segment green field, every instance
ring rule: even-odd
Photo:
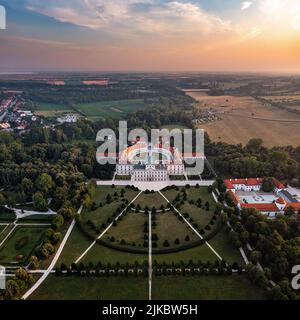
[[[237,262],[238,263],[242,265],[244,264],[244,261],[238,249],[235,248],[230,241],[229,237],[226,232],[225,228],[223,228],[213,239],[209,241],[209,243],[221,256],[226,262],[231,263]]]
[[[244,276],[238,275],[233,275],[231,276],[195,276],[191,277],[169,276],[154,277],[152,286],[153,288],[153,299],[156,300],[261,300],[266,299],[266,293],[250,283]]]
[[[125,118],[128,114],[133,113],[140,109],[144,107],[144,99],[130,99],[132,100],[109,101],[89,103],[76,104],[76,109],[87,117],[94,119],[101,118],[107,118],[109,117],[118,119],[119,118]]]
[[[207,245],[203,245],[197,247],[178,252],[179,253],[159,254],[154,254],[153,257],[153,261],[157,260],[157,262],[161,263],[165,262],[170,264],[174,262],[175,263],[179,263],[182,261],[187,263],[188,262],[192,260],[196,262],[200,261],[203,262],[216,262],[218,259],[216,255],[211,251]]]
[[[251,284],[248,279],[241,275],[234,275],[230,276],[166,276],[154,277],[152,285],[152,297],[156,300],[262,300],[266,299],[266,292]],[[107,277],[109,278],[87,277],[58,277],[52,274],[34,293],[30,299],[33,300],[148,300],[148,278],[139,278]]]
[[[14,212],[10,213],[0,213],[0,221],[1,223],[12,222],[16,219],[16,216]]]
[[[11,264],[24,265],[28,263],[28,260],[32,254],[34,250],[41,242],[45,229],[44,227],[22,226],[18,226],[6,241],[0,250],[0,264],[6,265]]]
[[[53,219],[54,215],[46,215],[42,214],[44,215],[34,215],[23,218],[18,219],[18,223],[33,223],[38,224],[36,223],[47,224],[51,224]]]
[[[144,261],[148,261],[148,254],[136,254],[124,252],[108,248],[102,245],[98,244],[92,248],[82,260],[83,263],[87,263],[91,262],[95,264],[99,262],[106,264],[109,263],[113,264],[120,263],[128,263],[132,264],[136,262],[138,262],[142,264]]]
[[[0,225],[0,236],[6,227],[6,225]]]
[[[85,229],[95,238],[99,234],[88,225],[88,221],[92,222],[99,228],[101,228],[102,224],[108,223],[108,219],[112,219],[113,215],[115,214],[117,210],[123,203],[121,195],[121,188],[104,187],[100,187],[96,189],[96,191],[93,200],[96,204],[98,206],[102,203],[102,206],[95,209],[97,210],[90,210],[84,209],[82,216],[82,224]],[[130,201],[137,195],[137,191],[122,188],[125,190],[124,199]],[[107,205],[106,200],[108,193],[112,197],[113,201]],[[119,196],[114,196],[116,192]]]
[[[85,277],[58,277],[54,275],[50,275],[40,288],[31,296],[31,300],[146,300],[148,297],[148,278],[129,278],[111,277],[107,278]]]
[[[144,241],[144,232],[143,234],[144,227],[144,223],[148,221],[148,215],[141,213],[128,212],[126,216],[123,216],[122,220],[118,222],[118,225],[110,228],[103,238],[103,240],[110,241],[106,239],[109,237],[114,237],[116,240],[115,244],[119,245],[122,240],[126,241],[126,246],[132,247],[133,242],[137,248],[142,248]]]
[[[162,204],[166,209],[168,203],[166,201],[158,192],[154,193],[148,193],[150,194],[143,193],[140,195],[134,203],[137,206],[139,204],[142,210],[143,210],[147,205],[149,209],[152,209],[154,206],[158,211],[160,208]]]
[[[159,248],[164,248],[163,244],[166,239],[169,243],[171,248],[176,248],[189,243],[199,240],[198,236],[194,233],[190,227],[183,221],[182,222],[175,216],[173,212],[168,212],[164,213],[160,213],[156,214],[156,220],[157,226],[152,230],[152,234],[156,234],[159,239],[157,242]],[[190,236],[190,241],[188,242],[185,241],[186,236]],[[178,238],[180,240],[180,244],[175,244],[175,240]]]
[[[69,107],[69,106],[61,104],[57,104],[49,103],[38,102],[37,105],[37,107],[35,113],[37,115],[48,117],[52,117],[59,116],[65,113],[75,112],[74,111],[74,110]]]

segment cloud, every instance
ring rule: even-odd
[[[217,33],[219,34],[232,31],[233,27],[230,21],[224,20],[217,15],[207,12],[194,2],[189,2],[180,0],[176,1],[146,0],[115,0],[111,1],[103,0],[77,0],[67,1],[51,0],[46,3],[36,0],[27,0],[27,8],[29,9],[54,18],[59,21],[66,22],[93,29],[107,31],[121,35],[129,35],[132,37],[139,37],[146,34],[154,36],[158,34],[163,37],[186,36],[193,36],[196,38]]]
[[[252,6],[253,2],[248,1],[244,1],[242,4],[242,8],[240,9],[245,10],[246,10]]]

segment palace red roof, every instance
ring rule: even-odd
[[[299,210],[300,208],[300,202],[296,202],[298,203],[289,203],[288,202],[287,207],[291,206],[292,207],[296,210]]]
[[[234,189],[234,185],[239,184],[243,184],[247,186],[252,186],[261,185],[263,181],[263,179],[261,178],[247,178],[243,179],[229,179],[224,181],[224,183],[228,190],[229,189]]]
[[[238,197],[231,189],[228,193],[230,197],[236,206],[238,204],[240,199]]]
[[[241,203],[241,207],[247,209],[254,208],[260,211],[265,212],[263,211],[270,212],[276,212],[280,211],[276,205],[276,204],[273,203],[269,204],[249,204]]]
[[[279,181],[275,178],[273,178],[273,182],[278,189],[285,189],[285,186]]]
[[[276,203],[281,204],[286,204],[286,201],[282,198],[278,198],[276,201]]]

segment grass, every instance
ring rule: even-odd
[[[36,223],[34,224],[42,223],[51,224],[54,217],[54,215],[34,215],[30,216],[18,219],[18,223]]]
[[[202,276],[198,277],[194,276],[180,277],[181,276],[154,277],[153,282],[153,299],[156,300],[262,300],[266,299],[266,293],[255,286],[246,278],[241,275],[234,275],[230,276]]]
[[[75,111],[69,107],[69,106],[61,104],[57,104],[49,103],[38,102],[37,104],[37,108],[35,112],[35,114],[42,116],[49,117],[53,117],[58,116],[64,113],[68,113],[73,112]]]
[[[128,263],[132,264],[136,262],[143,263],[143,262],[148,260],[148,254],[136,254],[118,251],[118,250],[111,249],[99,244],[96,244],[87,254],[82,260],[83,263],[87,263],[91,262],[95,264],[99,262],[106,264],[109,263],[113,264],[118,263]]]
[[[133,113],[138,110],[144,107],[144,99],[128,99],[130,100],[111,101],[88,103],[77,104],[76,108],[77,110],[85,115],[85,116],[93,118],[107,118],[109,117],[118,119],[126,117],[128,114]]]
[[[197,247],[185,250],[177,253],[163,254],[157,254],[153,255],[153,261],[155,260],[160,263],[166,262],[167,263],[180,263],[181,261],[188,262],[192,260],[195,262],[201,261],[204,262],[214,262],[218,260],[217,256],[213,253],[207,245],[203,245]]]
[[[65,263],[66,265],[70,265],[90,246],[91,242],[91,240],[87,239],[77,227],[75,226],[73,230],[59,259],[56,265],[60,265],[61,263]]]
[[[137,206],[139,204],[143,210],[147,205],[151,210],[154,206],[158,211],[160,209],[161,205],[165,205],[163,206],[166,207],[168,203],[166,201],[157,191],[156,193],[152,193],[146,194],[147,193],[142,193],[134,203]]]
[[[37,291],[31,296],[31,300],[146,300],[148,297],[148,282],[147,278],[128,278],[112,277],[106,278],[84,277],[85,278],[77,277],[58,277],[52,274]]]
[[[187,129],[189,128],[183,125],[178,123],[179,124],[173,123],[175,124],[164,125],[163,124],[162,129],[167,129],[169,130],[178,129],[182,130]]]
[[[0,263],[7,265],[9,264],[26,265],[35,248],[39,245],[44,234],[45,228],[41,227],[23,226],[18,226],[4,244],[0,250]]]
[[[5,225],[0,225],[0,236],[3,231],[7,226]]]
[[[16,218],[16,216],[14,212],[8,213],[10,212],[4,212],[6,213],[2,212],[4,213],[0,213],[0,222],[2,223],[11,222],[15,220]]]
[[[194,218],[193,219],[193,223],[197,223],[199,226],[199,228],[203,229],[208,225],[211,220],[213,216],[213,212],[211,210],[209,211],[204,210],[206,209],[198,208],[197,206],[189,204],[190,203],[185,203],[185,204],[181,206],[179,210],[182,214],[184,213],[188,213],[190,217]]]
[[[156,215],[157,219],[156,221],[157,225],[152,231],[152,233],[157,235],[159,239],[157,242],[159,248],[163,248],[163,244],[165,240],[169,240],[170,248],[175,247],[179,247],[183,244],[188,244],[185,240],[187,234],[190,238],[191,243],[192,242],[200,239],[195,235],[195,234],[184,221],[182,222],[171,212],[164,213],[159,213]],[[179,246],[174,243],[177,238],[180,240]]]
[[[120,243],[121,240],[125,240],[127,245],[130,247],[133,242],[135,243],[137,247],[142,247],[144,240],[144,232],[143,234],[144,227],[144,223],[148,221],[148,217],[144,214],[140,213],[129,212],[127,215],[123,217],[121,221],[119,221],[117,226],[113,226],[105,235],[103,239],[104,241],[108,237],[114,237],[116,240],[116,244]]]
[[[136,191],[132,190],[129,188],[123,188],[119,186],[117,186],[114,188],[111,187],[113,186],[98,186],[96,189],[95,195],[94,195],[93,199],[96,203],[98,205],[101,203],[105,203],[107,195],[110,194],[113,198],[114,193],[116,192],[120,195],[122,189],[126,190],[125,191],[125,197],[129,202],[139,193]]]
[[[240,264],[244,264],[244,261],[240,253],[231,243],[227,233],[226,232],[225,228],[223,228],[213,239],[209,241],[209,243],[221,256],[225,261],[229,263],[233,263],[236,262]]]
[[[93,211],[87,210],[85,209],[82,214],[82,221],[84,226],[91,235],[96,236],[98,235],[95,230],[92,230],[86,223],[87,221],[91,221],[99,228],[104,224],[108,222],[108,218],[112,218],[113,215],[121,204],[123,204],[122,199],[120,195],[122,188],[120,187],[113,188],[109,186],[105,187],[97,187],[93,200],[98,207],[100,203],[104,206],[98,208]],[[125,189],[125,195],[124,199],[127,199],[129,203],[137,194],[137,192],[130,189]],[[109,193],[113,199],[113,202],[109,204],[106,204],[106,198]],[[119,195],[118,197],[113,197],[116,191]]]

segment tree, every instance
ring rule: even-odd
[[[32,270],[37,270],[39,267],[40,266],[38,258],[36,256],[32,256],[30,259],[29,269],[30,268]]]
[[[275,187],[274,183],[272,178],[267,178],[263,180],[262,187],[261,187],[264,192],[273,192],[273,191]]]
[[[57,230],[57,231],[61,229],[61,228],[64,224],[64,217],[62,215],[58,214],[53,218],[52,225],[51,227],[55,230]]]
[[[163,244],[164,247],[169,247],[170,245],[169,241],[167,240],[165,240]]]
[[[36,188],[40,191],[47,195],[53,187],[54,185],[52,178],[49,174],[45,173],[44,173],[38,177],[35,182]]]
[[[46,212],[48,210],[48,206],[47,201],[43,196],[42,193],[38,192],[34,194],[33,199],[33,204],[35,209],[39,211]]]
[[[69,206],[68,208],[67,206],[62,208],[58,211],[58,215],[59,214],[66,220],[70,220],[74,218],[76,213],[73,207]]]
[[[262,147],[263,143],[263,140],[259,138],[254,138],[250,140],[249,141],[246,146],[246,150],[252,153],[256,153],[259,152]]]
[[[5,293],[5,299],[7,300],[11,300],[17,298],[19,298],[21,294],[21,290],[18,283],[17,284],[16,280],[8,280],[7,283]]]
[[[5,197],[0,193],[0,206],[4,206],[6,203]]]
[[[261,252],[255,250],[253,251],[252,251],[250,256],[250,260],[253,264],[257,264],[259,260],[261,257]]]

